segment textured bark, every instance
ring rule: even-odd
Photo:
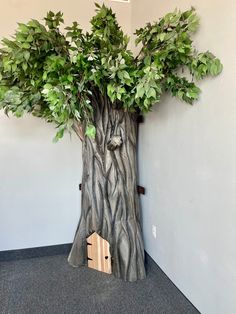
[[[137,192],[136,146],[137,140],[137,122],[136,115],[113,108],[106,97],[99,95],[93,99],[94,111],[94,122],[96,126],[96,137],[94,140],[85,136],[83,143],[83,167],[81,216],[71,251],[68,259],[70,264],[74,266],[87,265],[87,255],[86,238],[95,231],[110,243],[111,247],[112,265],[112,271],[115,276],[127,281],[132,281],[145,278],[144,257],[144,253],[143,242],[140,223],[139,200]]]

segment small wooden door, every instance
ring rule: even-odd
[[[112,273],[111,268],[110,243],[101,237],[95,232],[94,233],[90,235],[87,239],[87,249],[88,263],[88,267],[110,274]]]

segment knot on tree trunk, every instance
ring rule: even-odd
[[[122,145],[122,140],[121,136],[117,135],[115,135],[111,137],[107,144],[107,146],[108,150],[113,151],[117,148]]]

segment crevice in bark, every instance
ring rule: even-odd
[[[74,241],[68,260],[72,266],[87,265],[87,255],[86,238],[95,231],[110,243],[112,260],[112,271],[115,276],[124,280],[131,281],[145,278],[144,257],[144,253],[143,242],[140,223],[139,202],[139,198],[137,192],[137,167],[136,163],[137,127],[137,118],[135,114],[126,112],[114,108],[107,97],[99,94],[94,101],[94,123],[96,126],[96,137],[94,140],[85,136],[83,143],[83,166],[81,215]],[[111,146],[111,141],[115,135],[115,140]]]

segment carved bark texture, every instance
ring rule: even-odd
[[[110,247],[112,259],[112,273],[117,277],[127,281],[132,281],[145,278],[144,257],[144,252],[142,235],[140,223],[139,200],[137,192],[137,176],[136,155],[137,133],[137,119],[136,115],[113,108],[106,97],[98,95],[93,99],[94,111],[94,123],[96,126],[96,137],[94,140],[86,136],[83,142],[83,163],[82,196],[81,216],[71,251],[68,259],[70,264],[74,266],[87,265],[87,255],[86,238],[95,231],[110,243]]]

